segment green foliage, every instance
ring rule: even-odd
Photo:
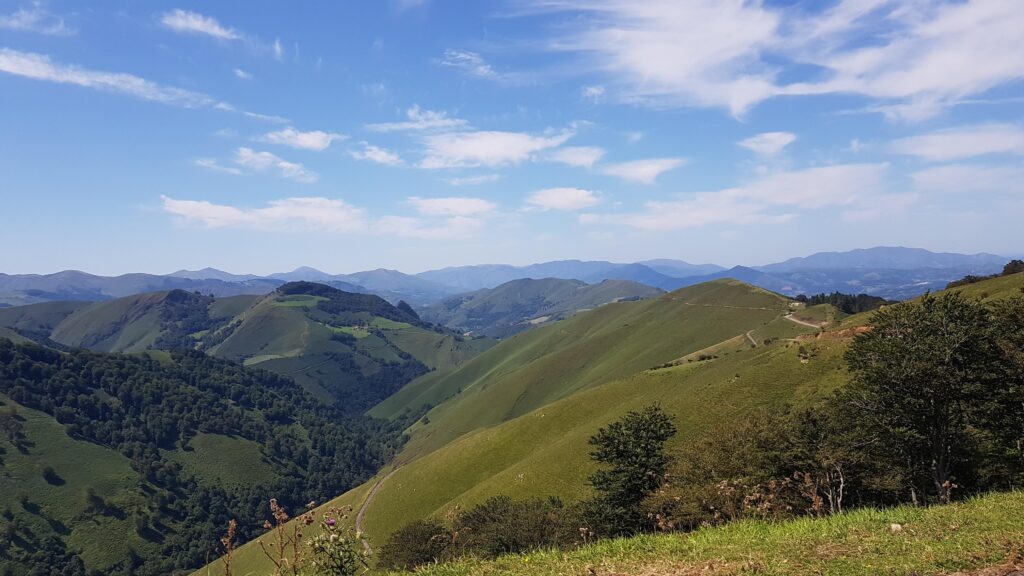
[[[665,443],[677,433],[671,416],[664,413],[659,405],[651,405],[638,412],[628,412],[621,420],[601,429],[588,441],[594,448],[590,456],[603,467],[590,477],[590,482],[599,495],[590,503],[588,513],[592,522],[601,534],[611,536],[633,533],[649,528],[651,524],[642,506],[642,502],[657,490],[663,479],[669,463],[665,448]]]
[[[884,305],[895,303],[883,298],[862,293],[854,295],[837,292],[829,294],[819,294],[808,296],[802,294],[797,296],[795,300],[805,303],[809,306],[824,304],[830,304],[846,314],[855,314],[874,310]]]
[[[422,565],[437,562],[448,557],[453,546],[451,534],[438,520],[427,519],[413,521],[394,532],[380,550],[378,564],[379,568],[410,570]]]
[[[325,515],[321,523],[322,532],[309,540],[307,545],[311,553],[308,570],[304,572],[312,576],[354,576],[367,568],[366,554],[362,549],[362,539],[352,528],[343,528],[339,522],[342,515],[337,511]]]
[[[68,436],[88,441],[86,445],[123,459],[117,466],[101,459],[76,467],[50,460],[55,473],[44,478],[36,468],[33,494],[76,495],[75,509],[84,511],[102,524],[89,532],[100,538],[126,530],[143,535],[136,561],[128,562],[138,574],[167,574],[175,569],[199,566],[212,551],[219,528],[230,518],[240,519],[239,539],[246,540],[257,533],[265,493],[280,494],[282,503],[293,508],[311,500],[323,500],[364,481],[389,459],[401,442],[398,433],[401,425],[376,421],[321,404],[286,379],[266,372],[250,370],[191,351],[173,351],[167,363],[142,355],[99,354],[79,350],[64,354],[31,345],[17,345],[0,339],[0,392],[22,405],[46,413],[60,436],[33,446],[9,408],[4,406],[3,431],[31,456],[68,441]],[[223,471],[235,455],[212,461],[206,448],[232,449],[241,444],[266,472],[244,476]],[[65,542],[60,525],[42,523],[33,533],[56,539],[69,549],[87,532],[72,531]],[[89,479],[99,482],[114,470],[130,479],[128,488],[92,490]],[[36,540],[22,539],[24,546],[29,553],[41,546]],[[132,517],[154,518],[136,526]],[[20,453],[9,465],[23,465]],[[42,502],[43,511],[61,509]],[[209,444],[210,438],[228,441]]]
[[[568,507],[556,498],[517,501],[507,496],[496,496],[456,516],[453,522],[452,533],[458,534],[457,553],[492,558],[505,554],[515,553],[544,548],[564,548],[578,543],[583,522],[580,510],[576,507]]]
[[[889,307],[872,316],[873,329],[856,337],[846,356],[855,378],[844,394],[844,400],[854,412],[851,416],[879,449],[877,454],[891,457],[893,466],[906,468],[913,497],[928,495],[942,502],[949,502],[959,474],[968,463],[976,447],[970,428],[979,423],[978,415],[998,383],[994,381],[998,353],[990,334],[990,315],[984,306],[954,293],[940,296],[926,296],[919,302]]]

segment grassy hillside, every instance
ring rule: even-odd
[[[488,342],[463,339],[448,331],[438,331],[421,321],[413,312],[393,306],[377,296],[347,293],[316,284],[294,283],[258,300],[208,336],[210,354],[268,370],[290,377],[323,402],[340,401],[353,410],[364,409],[385,398],[414,378],[434,369],[447,369],[460,363],[487,347]]]
[[[525,278],[511,281],[494,288],[481,290],[448,298],[423,309],[419,314],[426,320],[468,333],[497,338],[503,338],[537,326],[563,319],[579,311],[618,301],[648,298],[662,294],[661,290],[633,282],[617,280],[609,280],[596,284],[587,284],[581,281],[551,278],[541,279]]]
[[[325,403],[341,400],[354,411],[365,410],[417,376],[436,369],[447,370],[490,346],[490,341],[465,339],[448,330],[437,330],[421,321],[411,309],[400,309],[373,295],[348,293],[317,284],[293,282],[265,296],[234,296],[215,298],[178,290],[141,294],[98,303],[47,303],[0,310],[0,329],[13,338],[26,337],[45,344],[55,341],[60,345],[107,352],[138,352],[155,349],[189,348],[289,376]]]
[[[415,573],[424,576],[491,576],[636,575],[761,574],[773,576],[816,576],[822,574],[837,576],[903,576],[952,573],[963,570],[990,568],[984,575],[1007,575],[1024,564],[1017,555],[1024,535],[1024,493],[1019,493],[995,494],[956,504],[928,508],[904,507],[882,510],[867,509],[821,519],[801,519],[780,523],[746,521],[687,534],[653,535],[599,542],[571,552],[550,551],[506,556],[490,562],[467,559],[450,564],[424,567]],[[898,523],[902,529],[895,533],[890,527]]]
[[[780,318],[788,309],[788,301],[780,296],[733,281],[720,281],[681,290],[655,299],[607,305],[559,323],[524,333],[505,341],[450,372],[431,374],[410,384],[369,412],[373,416],[393,418],[426,405],[435,406],[426,416],[434,424],[423,430],[416,426],[405,457],[427,453],[474,429],[492,426],[589,387],[619,379],[677,359],[685,355],[764,326]]]

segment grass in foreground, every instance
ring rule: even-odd
[[[841,576],[949,574],[958,571],[997,565],[1024,545],[1024,492],[994,494],[947,506],[924,508],[907,506],[883,510],[866,509],[823,519],[802,519],[786,522],[745,521],[686,534],[653,535],[605,541],[570,552],[548,551],[502,557],[494,561],[466,559],[454,563],[423,567],[416,573],[424,576],[515,575],[556,576],[671,576],[749,574],[788,576],[832,575]]]

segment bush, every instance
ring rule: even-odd
[[[437,562],[446,557],[450,552],[451,537],[445,527],[437,520],[418,520],[408,524],[392,534],[380,551],[379,567],[392,570],[411,570],[421,565]]]

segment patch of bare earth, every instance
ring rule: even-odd
[[[1024,556],[1020,550],[1015,550],[1006,561],[1002,564],[974,570],[955,572],[949,576],[1024,576]]]

